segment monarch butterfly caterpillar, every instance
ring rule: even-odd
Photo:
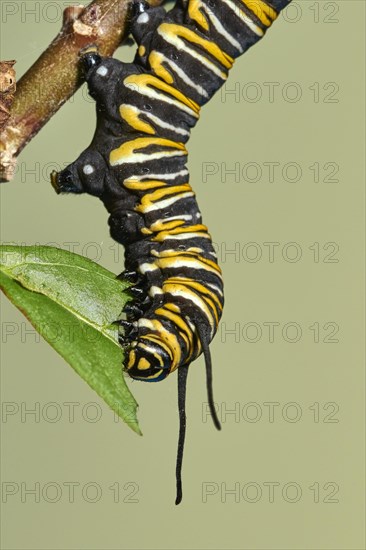
[[[185,144],[199,117],[200,109],[224,83],[235,59],[261,38],[289,0],[192,0],[178,0],[174,8],[168,13],[161,7],[149,9],[149,5],[141,1],[134,2],[130,31],[139,46],[133,63],[123,63],[110,58],[102,58],[94,51],[85,52],[81,60],[90,95],[97,101],[97,127],[91,144],[75,161],[62,171],[51,176],[53,186],[58,193],[87,193],[100,197],[110,214],[109,221],[111,236],[125,247],[125,271],[121,274],[135,284],[131,289],[135,302],[124,307],[126,319],[121,321],[123,333],[120,340],[127,352],[124,368],[132,378],[153,382],[159,381],[178,368],[178,402],[180,423],[176,469],[176,505],[182,501],[181,472],[186,423],[185,406],[186,383],[189,366],[202,352],[205,358],[208,400],[215,427],[221,429],[215,410],[212,389],[212,372],[209,345],[217,329],[224,305],[222,276],[210,236],[202,220],[186,168],[187,156]]]

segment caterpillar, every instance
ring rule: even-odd
[[[208,230],[204,224],[189,179],[186,144],[191,130],[199,120],[200,109],[224,83],[235,59],[258,41],[290,0],[179,0],[168,14],[162,7],[150,8],[144,1],[139,0],[132,3],[131,32],[138,46],[133,63],[124,63],[111,58],[103,58],[95,51],[85,51],[81,57],[81,64],[90,94],[96,101],[97,125],[92,142],[77,160],[58,173],[52,172],[51,181],[57,193],[88,193],[100,198],[108,211],[111,237],[125,247],[125,270],[121,275],[131,281],[133,301],[125,306],[121,327],[120,342],[126,350],[124,369],[132,378],[152,382],[160,381],[178,369],[179,434],[176,467],[176,505],[182,501],[182,464],[186,425],[185,401],[188,367],[200,354],[204,354],[209,407],[215,426],[220,430],[220,423],[215,410],[212,386],[212,369],[209,345],[216,332],[224,304],[222,275]]]

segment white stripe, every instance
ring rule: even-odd
[[[197,269],[213,272],[217,277],[222,278],[219,272],[208,264],[207,266],[204,262],[200,263],[199,261],[193,260],[193,262],[190,256],[188,259],[192,261],[186,262],[178,258],[172,259],[168,256],[166,257],[162,256],[161,259],[162,261],[171,259],[169,267],[164,267],[164,269],[176,268]],[[158,265],[161,263],[157,260]],[[184,254],[184,251],[181,252]]]
[[[130,163],[142,163],[145,161],[170,157],[178,156],[187,155],[187,151],[182,151],[177,149],[172,151],[170,150],[147,154],[145,153],[133,153],[128,156],[122,156],[117,159],[111,163],[112,166],[116,166],[121,164]]]
[[[210,287],[214,289],[216,292],[222,296],[223,296],[223,293],[220,288],[215,285],[211,283],[205,283],[205,285]]]
[[[134,175],[130,177],[123,181],[132,181],[157,180],[169,180],[174,179],[180,176],[185,176],[189,174],[188,169],[184,169],[180,171],[175,173],[163,174],[154,174],[148,173],[140,175]]]
[[[201,55],[196,51],[186,46],[185,42],[177,36],[173,34],[167,33],[163,31],[158,26],[158,34],[160,34],[166,42],[176,47],[177,50],[182,50],[195,59],[199,61],[212,72],[224,80],[226,81],[227,75],[221,71],[218,67],[206,58]]]
[[[180,200],[184,198],[194,196],[194,192],[186,192],[174,196],[164,200],[158,201],[148,206],[143,209],[143,213],[163,209]]]
[[[147,116],[150,120],[154,122],[161,127],[166,129],[171,130],[178,134],[189,136],[190,132],[181,128],[177,126],[174,126],[170,124],[163,121],[163,120],[156,116],[149,113],[150,112],[141,111],[143,114]]]
[[[156,225],[160,224],[164,224],[170,221],[179,220],[183,220],[190,221],[192,220],[192,216],[187,214],[183,215],[179,215],[166,218],[162,218],[157,220],[151,224],[149,228],[150,230],[155,231],[156,227]],[[164,227],[163,229],[159,229],[159,231],[165,231]]]
[[[151,286],[148,293],[149,293],[149,296],[153,298],[156,295],[163,294],[163,290],[160,288],[156,286]]]
[[[201,86],[195,83],[174,61],[172,61],[160,52],[156,51],[155,52],[164,62],[170,66],[173,71],[189,86],[197,91],[201,95],[207,98],[210,96],[205,89]]]
[[[162,219],[165,221],[170,221],[178,219],[178,220],[182,219],[187,220],[187,221],[192,220],[192,215],[187,214],[183,214],[181,215],[173,216],[166,218]]]
[[[161,238],[160,240],[171,240],[169,239],[176,240],[183,240],[193,238],[203,238],[210,239],[209,235],[206,233],[193,232],[187,233],[189,232],[180,234],[172,235],[168,235]]]
[[[211,21],[213,25],[220,34],[230,43],[241,53],[243,53],[243,49],[239,42],[224,28],[220,21],[206,5],[202,2],[202,6],[208,17]]]
[[[189,132],[179,127],[166,123],[158,117],[146,111],[144,111],[130,104],[123,104],[122,107],[127,107],[139,116],[141,114],[146,116],[150,120],[154,122],[161,127],[171,130],[178,134],[184,135],[185,136],[189,136]],[[139,119],[143,123],[147,123],[143,120]]]
[[[239,9],[237,5],[235,4],[230,0],[221,0],[238,16],[256,35],[260,36],[264,36],[264,31],[253,22],[243,11]]]
[[[151,330],[153,332],[157,332],[156,326],[152,320],[146,318],[142,318],[138,321],[139,327],[140,328],[147,328]],[[145,345],[145,341],[144,339],[144,343]]]
[[[174,296],[182,297],[191,301],[204,313],[208,320],[211,326],[211,337],[213,334],[214,318],[209,311],[207,304],[197,295],[193,291],[192,293],[186,292],[180,289],[171,289],[166,292]]]
[[[192,322],[189,316],[186,316],[185,319],[188,323],[193,333],[196,333],[196,327]]]
[[[138,271],[142,274],[146,274],[147,272],[151,272],[156,270],[159,268],[153,263],[143,263],[138,267]]]
[[[138,93],[144,96],[171,104],[186,112],[190,115],[196,118],[199,118],[199,115],[194,111],[183,103],[177,100],[175,100],[169,97],[162,92],[159,93],[152,88],[141,84],[136,85],[135,83],[126,83],[127,77],[124,81],[125,86]]]

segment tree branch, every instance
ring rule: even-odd
[[[18,155],[27,144],[68,99],[72,96],[82,83],[78,68],[79,52],[91,45],[96,45],[102,55],[110,56],[120,44],[126,33],[130,0],[93,0],[87,7],[81,6],[68,7],[64,11],[63,25],[60,32],[46,50],[19,81],[11,110],[11,115],[4,129],[0,135],[0,181],[8,181],[12,179]],[[162,0],[149,0],[150,5],[158,5]]]

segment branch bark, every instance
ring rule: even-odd
[[[11,110],[11,115],[4,129],[0,135],[0,181],[8,181],[12,179],[18,155],[27,144],[68,99],[72,96],[82,83],[78,68],[79,52],[89,46],[96,45],[102,55],[110,56],[120,44],[126,33],[130,0],[93,0],[87,7],[81,6],[68,7],[64,11],[63,25],[60,32],[46,50],[19,81]],[[159,5],[162,0],[149,0],[150,5]]]
[[[14,96],[16,89],[16,81],[15,70],[12,68],[15,63],[15,59],[10,61],[0,61],[0,132],[6,124],[10,116],[10,109],[12,104],[14,100]]]

